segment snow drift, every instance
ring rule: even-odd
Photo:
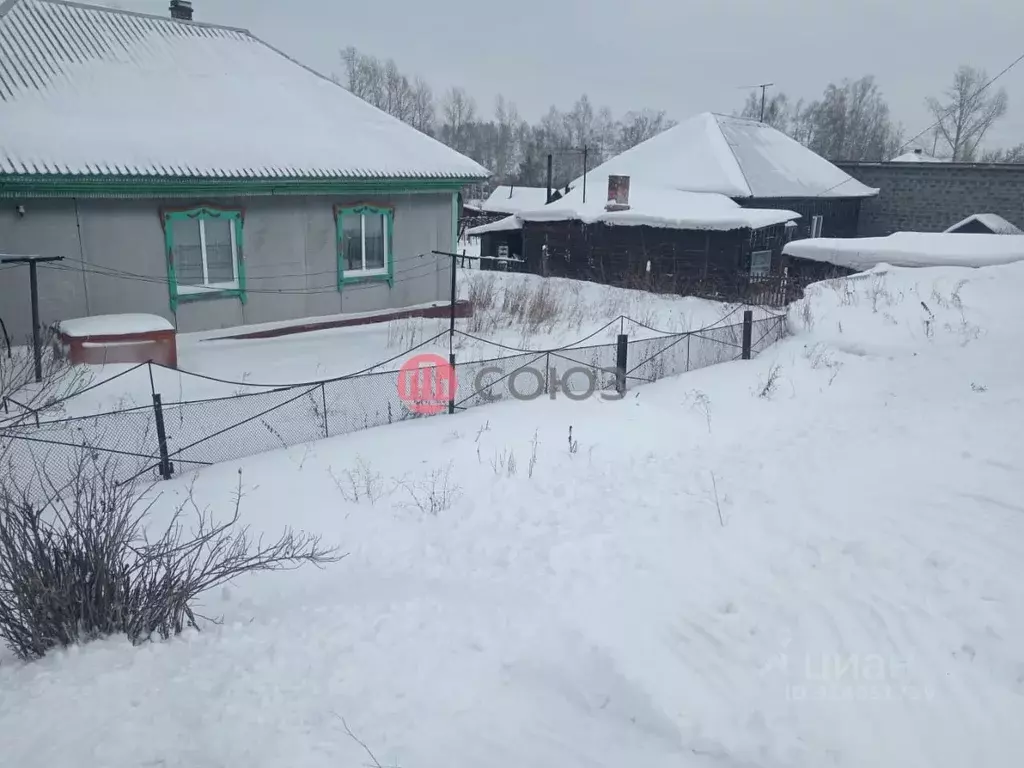
[[[372,763],[358,739],[385,765],[421,768],[464,766],[901,766],[1015,766],[1024,750],[1024,656],[1024,531],[1021,379],[1024,356],[1017,339],[1024,264],[972,269],[898,269],[818,284],[790,312],[793,336],[752,361],[727,364],[633,390],[623,401],[548,399],[478,408],[456,416],[413,421],[203,470],[194,479],[196,497],[218,510],[229,506],[239,467],[246,487],[242,513],[255,529],[310,528],[343,545],[350,557],[331,570],[279,574],[239,582],[203,607],[224,624],[176,640],[133,648],[115,638],[54,654],[37,663],[0,665],[0,735],[8,763],[24,768],[74,764],[322,768]],[[456,489],[448,508],[424,515],[411,494],[441,472]],[[186,477],[161,485],[155,515],[166,514],[194,480]]]

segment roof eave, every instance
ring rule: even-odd
[[[360,194],[407,194],[456,191],[487,177],[470,175],[452,176],[311,177],[254,178],[69,175],[22,175],[0,174],[0,198],[139,198],[221,196],[278,196],[313,194],[353,195]]]

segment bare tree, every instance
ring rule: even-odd
[[[668,118],[663,110],[642,109],[638,111],[628,111],[616,126],[615,152],[620,153],[640,144],[674,126],[676,122]]]
[[[441,116],[440,137],[443,142],[457,150],[463,152],[467,151],[472,143],[471,128],[476,119],[476,104],[474,99],[461,88],[455,87],[447,91],[441,105]]]
[[[981,161],[988,163],[999,163],[1024,164],[1024,142],[1011,148],[986,151],[981,156]]]
[[[787,94],[779,92],[767,98],[764,105],[764,117],[763,122],[785,133],[789,133],[791,117],[791,110]],[[757,120],[761,120],[761,98],[759,93],[751,92],[748,96],[744,105],[739,113],[740,117]]]
[[[898,150],[902,140],[902,129],[892,122],[888,105],[872,75],[855,81],[845,80],[839,85],[829,83],[821,99],[795,109],[790,126],[790,133],[814,152],[830,160],[855,160],[878,161],[888,159]]]
[[[381,110],[426,133],[432,134],[436,117],[433,93],[429,85],[420,78],[413,82],[399,70],[394,60],[382,61],[375,57],[360,52],[354,47],[350,46],[342,51],[341,56],[345,69],[344,78],[335,76],[335,81],[347,88],[350,92]]]
[[[940,139],[947,148],[953,161],[969,161],[975,158],[983,138],[994,123],[1006,113],[1008,98],[1004,88],[993,92],[989,87],[989,80],[985,71],[962,65],[956,72],[952,84],[944,93],[944,101],[934,97],[926,98],[926,104],[936,121]]]

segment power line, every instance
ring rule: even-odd
[[[944,119],[950,116],[955,112],[959,105],[955,105],[944,112],[937,120],[925,129],[911,138],[908,142],[903,145],[897,153],[900,154],[915,141],[922,136],[940,126]],[[970,99],[972,101],[993,84],[1009,72],[1018,64],[1024,60],[1024,53],[1023,53],[1006,67],[977,90]]]
[[[904,150],[920,137],[933,130],[942,123],[942,121],[956,111],[956,105],[947,110],[933,123],[913,137],[898,150],[897,155],[901,154]],[[980,87],[971,98],[972,100],[1009,72],[1022,61],[1024,61],[1024,53],[1023,53],[996,75]],[[847,183],[852,180],[857,181],[851,177],[828,188],[815,196],[818,197],[822,196],[842,185]]]
[[[169,286],[171,282],[169,278],[155,275],[146,275],[92,265],[79,259],[67,258],[80,266],[62,266],[50,265],[46,268],[56,271],[84,272],[122,280]],[[288,295],[311,295],[337,293],[338,286],[327,286],[316,288],[251,288],[246,286],[245,293]],[[425,278],[433,274],[440,274],[435,263],[426,262],[420,267],[416,267],[400,272],[392,281],[392,285]],[[375,288],[377,283],[367,283],[344,286],[344,292],[350,292]],[[402,258],[394,263],[401,263],[418,260],[419,256]],[[336,270],[330,272],[309,274],[328,274],[337,275]],[[294,277],[304,277],[308,275],[302,274]]]

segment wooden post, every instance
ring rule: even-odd
[[[742,343],[742,359],[747,360],[751,360],[752,334],[752,329],[753,315],[752,310],[745,310],[743,316]]]

